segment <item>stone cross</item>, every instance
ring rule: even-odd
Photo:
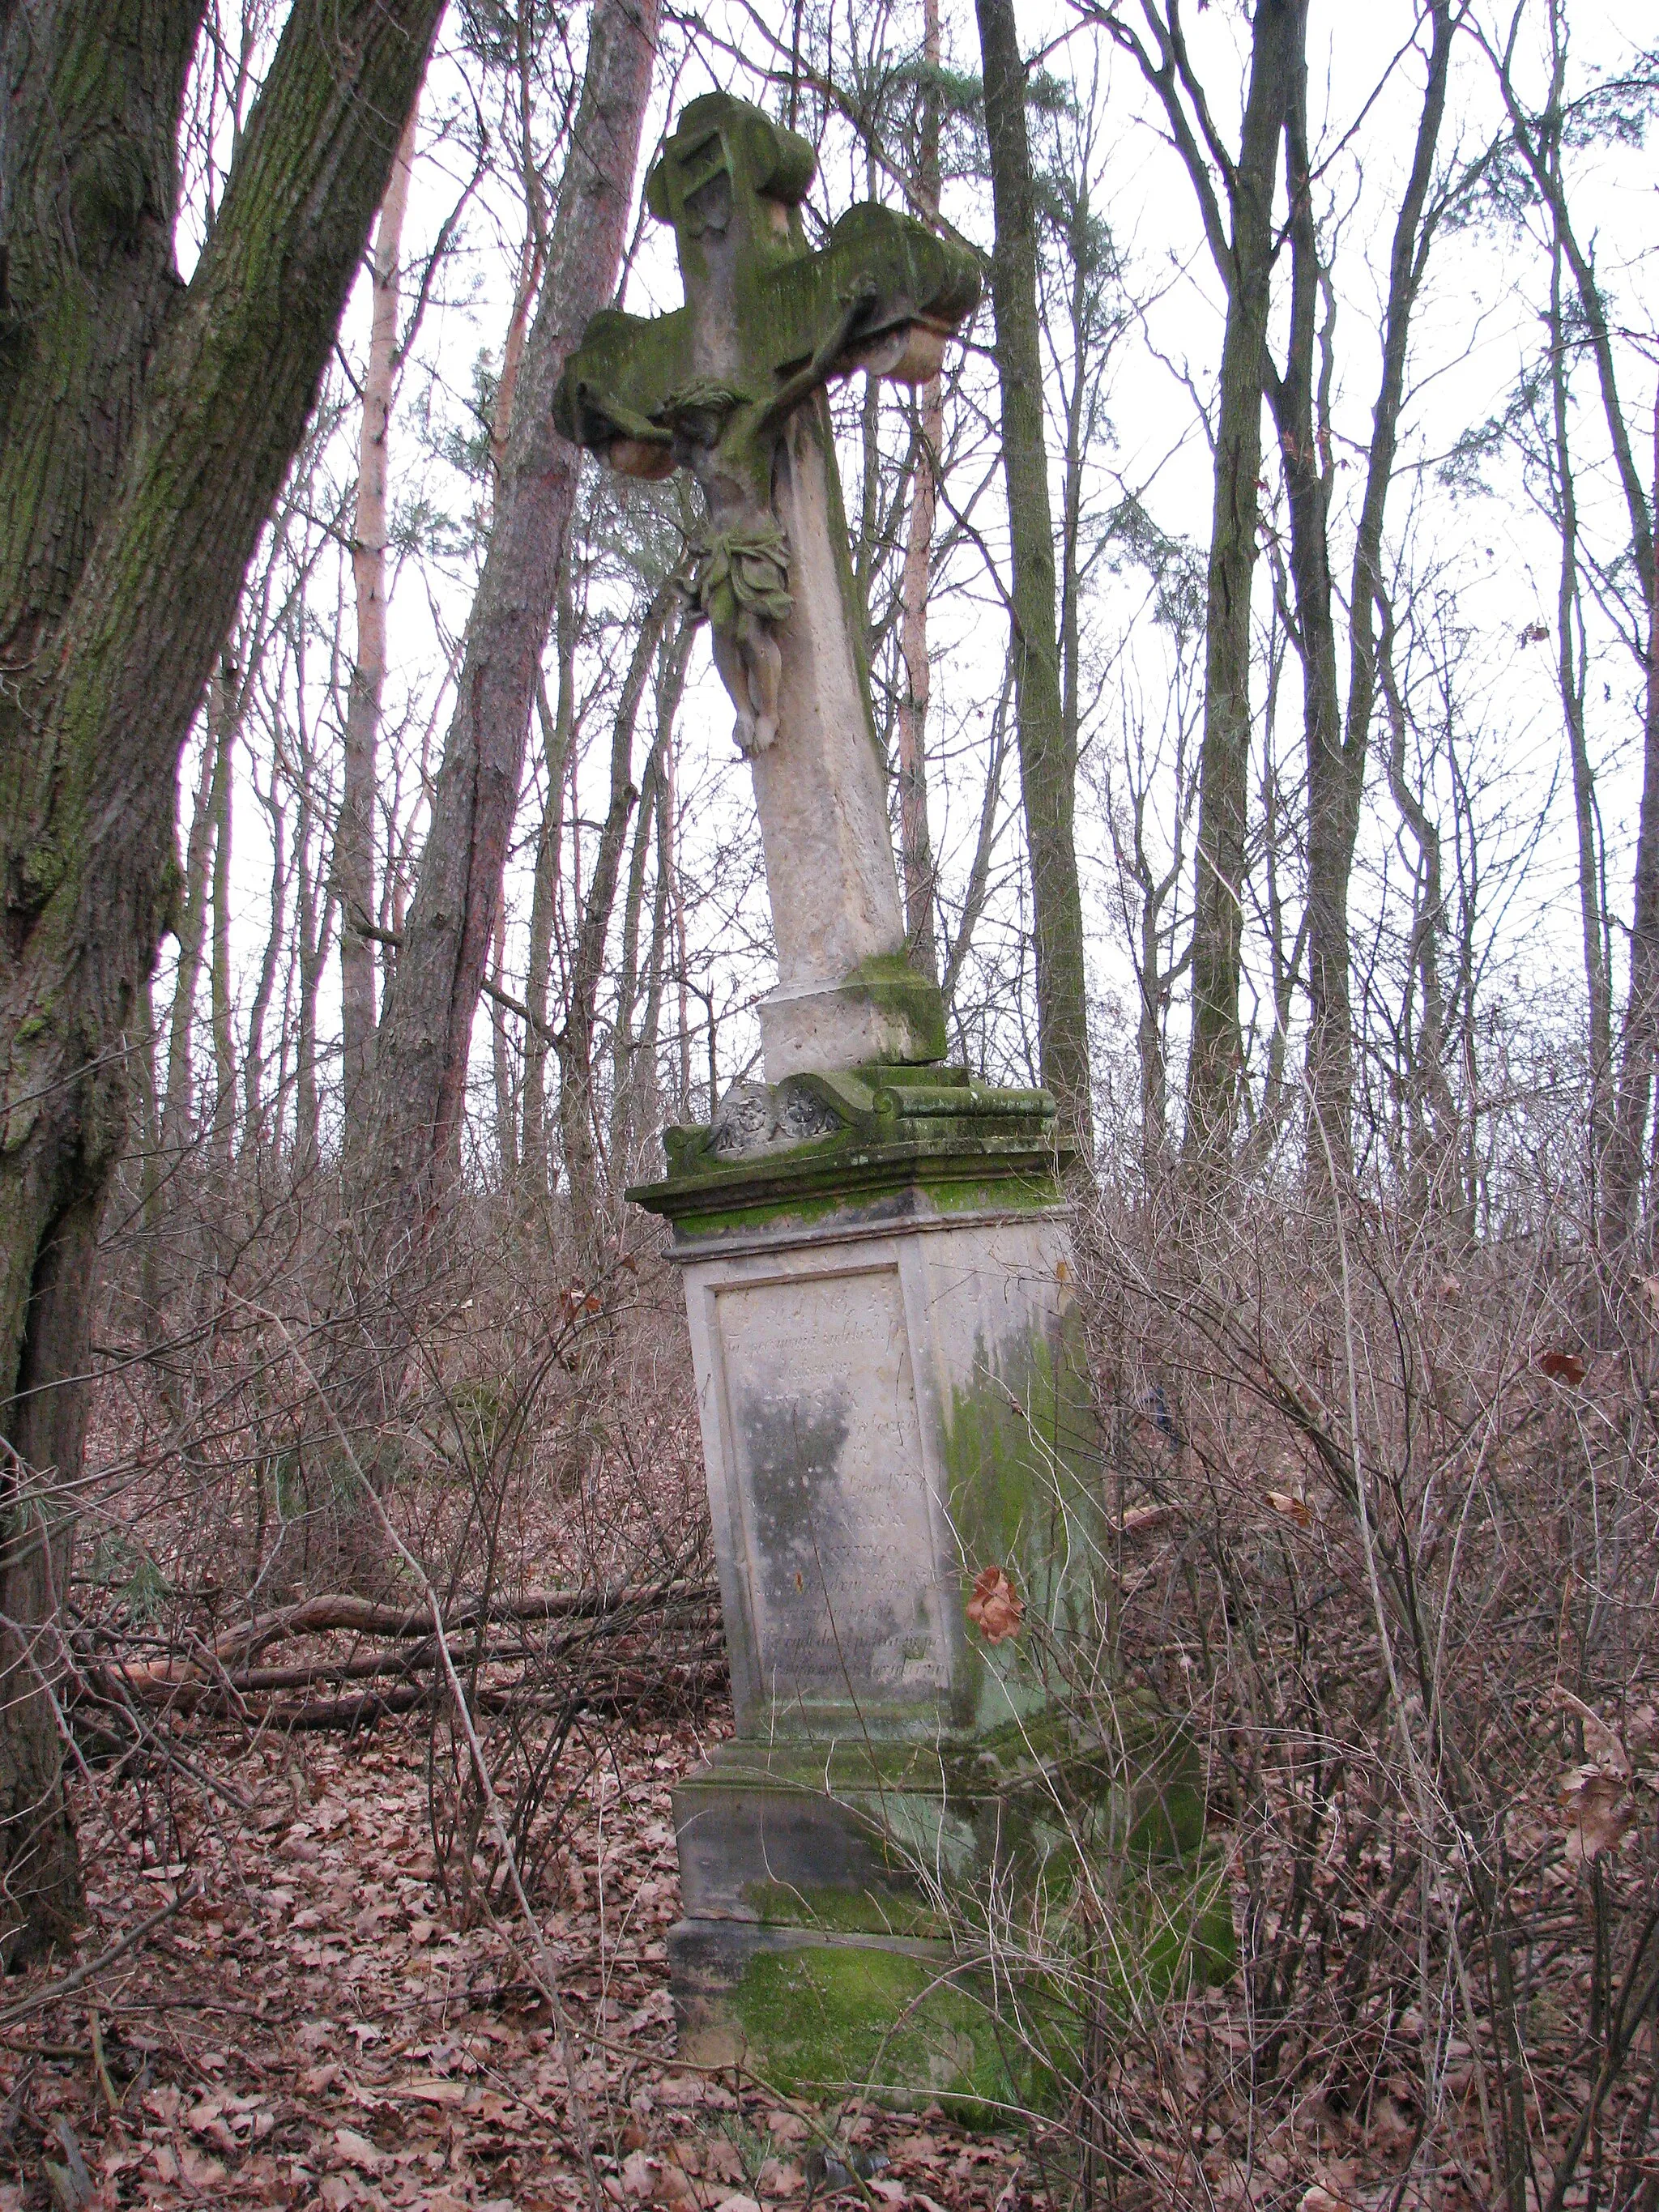
[[[975,258],[898,212],[868,204],[850,209],[817,252],[807,247],[799,210],[817,163],[810,143],[727,94],[712,94],[684,108],[647,181],[647,207],[675,230],[686,304],[654,319],[608,311],[594,317],[566,365],[555,408],[558,428],[625,474],[659,478],[686,467],[702,488],[707,509],[687,587],[698,617],[709,620],[715,664],[736,708],[735,738],[753,770],[777,950],[780,984],[761,1007],[766,1074],[774,1085],[795,1073],[942,1058],[945,1043],[939,991],[909,966],[864,650],[865,614],[855,596],[824,387],[855,370],[916,384],[937,373],[945,341],[976,305],[980,281]]]

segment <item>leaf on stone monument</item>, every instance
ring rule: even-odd
[[[1307,1528],[1312,1525],[1313,1516],[1305,1500],[1293,1494],[1271,1490],[1267,1492],[1267,1501],[1276,1512],[1292,1521],[1297,1527]]]
[[[1566,1352],[1553,1351],[1541,1355],[1537,1363],[1541,1372],[1553,1380],[1560,1382],[1571,1387],[1576,1387],[1584,1380],[1587,1371],[1585,1361],[1575,1355]]]
[[[1018,1636],[1024,1607],[1005,1570],[993,1565],[981,1570],[975,1578],[974,1591],[966,1608],[969,1623],[978,1628],[988,1644],[994,1645]]]

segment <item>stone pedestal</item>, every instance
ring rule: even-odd
[[[1003,2101],[1033,2095],[1035,2061],[988,2003],[989,1984],[958,1970],[964,1930],[1076,1862],[1097,1816],[1126,1819],[1061,1722],[1048,1668],[1057,1655],[1088,1649],[1100,1538],[1098,1450],[1077,1332],[1052,1103],[1043,1093],[990,1091],[948,1069],[873,1068],[734,1091],[710,1130],[671,1132],[668,1179],[634,1195],[673,1223],[673,1255],[683,1267],[732,1673],[737,1735],[676,1793],[684,1917],[669,1939],[682,2053],[714,2063],[736,2057],[785,2087],[868,2085],[890,2096]],[[1018,1637],[993,1648],[966,1616],[976,1574],[1003,1570],[1025,1607]],[[1190,1843],[1196,1802],[1165,1760],[1150,1817]]]

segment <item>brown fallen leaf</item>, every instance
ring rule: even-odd
[[[1584,1381],[1588,1370],[1585,1362],[1576,1355],[1562,1351],[1551,1351],[1541,1355],[1537,1361],[1538,1368],[1549,1378],[1575,1388]]]
[[[1313,1516],[1310,1510],[1304,1499],[1293,1494],[1269,1489],[1266,1493],[1267,1501],[1275,1511],[1291,1521],[1297,1526],[1304,1528],[1311,1526]]]
[[[1172,1504],[1164,1503],[1127,1508],[1115,1526],[1115,1532],[1125,1536],[1150,1532],[1165,1525],[1179,1517],[1179,1509]]]
[[[1601,1771],[1620,1780],[1627,1780],[1632,1770],[1625,1746],[1617,1734],[1593,1709],[1559,1683],[1552,1687],[1549,1698],[1553,1705],[1573,1714],[1582,1725],[1587,1757]]]
[[[1566,1856],[1571,1864],[1589,1863],[1604,1852],[1616,1849],[1635,1820],[1635,1809],[1624,1779],[1590,1764],[1565,1771],[1557,1785],[1567,1819]]]
[[[333,2141],[336,2152],[343,2161],[369,2173],[378,2172],[387,2162],[386,2156],[370,2139],[349,2128],[342,2127],[335,2130]]]
[[[999,1566],[987,1566],[978,1573],[966,1611],[969,1622],[978,1628],[988,1644],[995,1645],[1018,1636],[1024,1607],[1006,1573]]]
[[[655,2198],[661,2175],[660,2165],[643,2149],[635,2149],[623,2159],[619,2171],[623,2196],[635,2203],[648,2203]]]

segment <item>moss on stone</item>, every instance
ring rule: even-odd
[[[961,2119],[986,2121],[1002,2111],[1052,2106],[1057,2078],[1048,2063],[1034,2060],[1011,2023],[1005,2024],[966,1976],[936,1960],[872,1944],[825,1944],[758,1954],[748,1966],[730,2001],[748,2041],[747,2063],[760,2077],[787,2094],[858,2087],[901,2106],[937,2100]]]
[[[801,1887],[775,1881],[745,1883],[741,1894],[762,1923],[804,1927],[830,1932],[939,1937],[946,1933],[939,1915],[920,1894],[890,1888],[842,1887],[824,1884]]]

